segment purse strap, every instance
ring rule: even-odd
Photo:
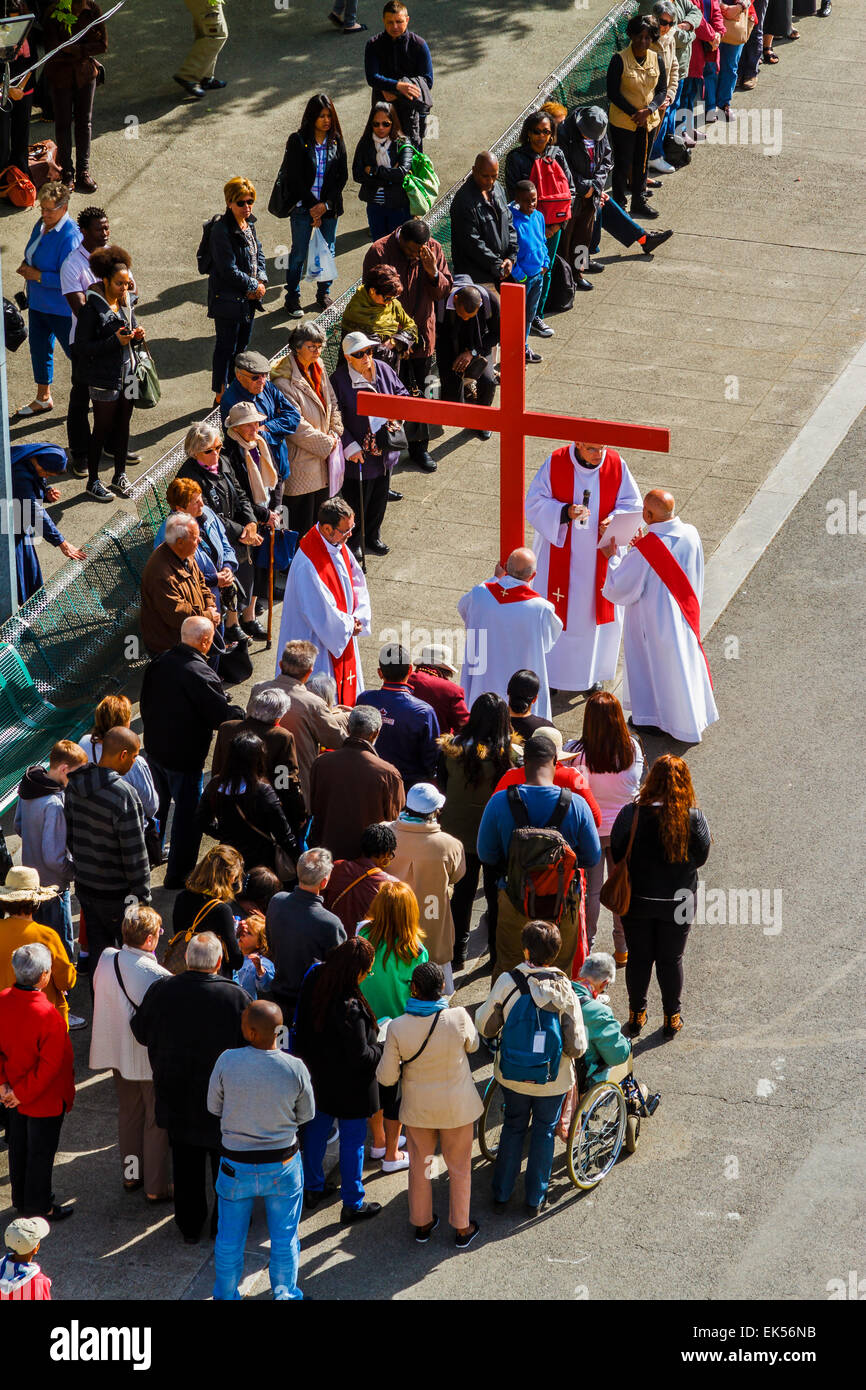
[[[409,1059],[401,1059],[401,1074],[404,1067],[417,1059],[422,1054],[430,1040],[441,1016],[444,1010],[438,1010],[420,1048]]]
[[[114,956],[114,969],[118,984],[122,992],[133,1011],[133,1015],[137,1014],[138,1007],[129,995],[123,981],[119,965],[119,956],[120,952],[118,949]]]
[[[636,804],[628,841],[626,852],[624,856],[623,863],[628,864],[634,843],[639,815],[639,804]]]
[[[377,871],[376,865],[373,868],[369,869],[360,875],[343,889],[332,902],[330,910],[332,910],[341,899],[363,880]]]

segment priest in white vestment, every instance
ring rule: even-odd
[[[612,514],[641,512],[641,494],[624,460],[611,448],[580,443],[555,450],[542,465],[529,487],[526,499],[526,517],[535,528],[533,547],[538,557],[538,571],[533,587],[552,602],[565,627],[546,663],[551,686],[569,691],[592,691],[615,677],[622,627],[623,613],[601,596],[608,563],[597,547]]]
[[[508,682],[517,670],[530,669],[538,675],[540,684],[536,712],[539,716],[550,719],[551,711],[546,659],[563,629],[551,603],[530,587],[536,568],[536,555],[530,550],[520,547],[508,557],[504,574],[476,586],[459,600],[457,607],[466,628],[466,647],[461,679],[468,708],[480,694],[492,692],[506,698]]]
[[[309,640],[318,648],[318,655],[312,673],[324,673],[336,679],[338,704],[353,706],[364,685],[357,636],[371,632],[371,608],[366,579],[348,544],[354,527],[354,512],[340,496],[321,503],[318,523],[302,539],[290,566],[283,605],[277,651],[282,652],[288,640]]]
[[[630,710],[634,727],[652,726],[685,743],[700,743],[702,732],[719,718],[708,665],[699,637],[704,567],[701,539],[696,529],[677,518],[672,494],[655,489],[646,495],[643,512],[647,532],[636,538],[622,557],[611,551],[604,593],[612,602],[625,606],[623,707]]]

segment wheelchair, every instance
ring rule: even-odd
[[[631,1054],[626,1062],[612,1069],[607,1080],[589,1085],[582,1060],[578,1062],[577,1102],[570,1122],[566,1144],[567,1171],[572,1184],[580,1190],[589,1191],[596,1187],[613,1167],[624,1147],[627,1153],[634,1153],[639,1143],[641,1119],[655,1112],[660,1099],[648,1094],[648,1088],[637,1083],[632,1072]],[[485,1089],[483,1101],[484,1107],[478,1129],[479,1147],[484,1158],[493,1162],[497,1154],[504,1118],[504,1094],[499,1082],[493,1076]]]

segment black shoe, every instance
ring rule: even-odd
[[[266,640],[267,636],[266,630],[255,619],[249,620],[240,619],[239,624],[243,631],[250,637],[256,640]]]
[[[638,215],[644,218],[655,219],[660,216],[659,212],[651,207],[647,201],[636,201],[632,199],[630,210],[632,216]]]
[[[379,539],[368,539],[366,543],[366,550],[370,553],[379,556],[387,555],[390,551],[390,547]]]
[[[323,310],[332,306],[333,300],[331,296],[326,292],[317,292],[315,302],[317,307]]]
[[[127,450],[125,463],[132,465],[139,465],[142,461],[142,456],[134,451]],[[116,461],[116,455],[115,451],[103,448],[103,455],[107,458]]]
[[[604,682],[598,681],[594,683],[586,690],[582,693],[588,696],[592,694],[600,692],[604,689]]]
[[[309,1210],[313,1210],[328,1196],[334,1193],[337,1189],[337,1184],[325,1182],[325,1187],[321,1190],[305,1190],[303,1200],[304,1207]]]
[[[64,1205],[53,1204],[51,1208],[45,1215],[45,1219],[52,1223],[57,1223],[74,1216],[75,1207],[71,1204]]]
[[[241,628],[240,623],[237,623],[225,628],[224,636],[227,643],[244,644],[249,643],[250,639],[249,635]]]
[[[605,269],[605,265],[599,261],[589,260],[587,264],[584,268],[585,272],[593,274],[602,273]]]
[[[480,1225],[473,1219],[470,1223],[470,1229],[468,1233],[464,1235],[458,1234],[455,1235],[455,1244],[458,1249],[465,1249],[470,1245],[480,1231]]]
[[[662,186],[662,179],[648,178],[647,177],[646,184],[647,189],[654,189]]]
[[[574,288],[581,291],[588,291],[594,288],[593,284],[580,273],[576,273],[573,278]]]
[[[827,17],[831,14],[832,8],[831,0],[824,0],[817,12],[818,16],[823,17]]]
[[[388,502],[394,502],[403,500],[403,493],[392,488],[389,488],[388,495]]]
[[[213,76],[201,80],[200,85],[204,90],[220,90],[226,87],[226,81]]]
[[[193,82],[176,75],[172,78],[190,95],[196,99],[200,99],[205,95],[205,91],[202,85],[197,82]]]
[[[497,1214],[504,1214],[508,1209],[509,1203],[506,1201],[499,1201],[494,1199],[493,1204],[493,1211]]]
[[[673,234],[673,230],[666,230],[655,233],[647,233],[645,242],[642,247],[643,252],[648,255],[669,239]]]
[[[360,1208],[355,1209],[344,1206],[341,1211],[340,1220],[340,1225],[350,1225],[377,1216],[382,1211],[381,1203],[364,1201]]]
[[[431,1234],[439,1227],[439,1219],[438,1215],[434,1215],[432,1222],[425,1226],[419,1226],[415,1227],[415,1241],[419,1244],[425,1244],[429,1241]]]
[[[410,448],[409,455],[410,461],[419,467],[424,471],[432,473],[437,470],[438,465],[426,449],[420,450],[414,453]]]
[[[530,333],[536,336],[547,338],[554,336],[554,331],[540,316],[536,316],[532,321],[530,327]]]
[[[110,492],[104,486],[98,478],[91,483],[90,482],[85,490],[86,495],[92,499],[104,503],[108,503],[113,500]]]
[[[451,963],[452,973],[457,973],[465,968],[465,957],[453,957]]]
[[[302,318],[304,312],[301,306],[300,298],[299,294],[291,294],[287,293],[284,302],[284,308],[290,318],[297,319]]]
[[[476,430],[472,432],[477,439],[484,440],[488,440],[492,437],[492,432],[488,430]]]
[[[115,492],[119,496],[125,498],[131,497],[133,492],[132,486],[126,474],[124,472],[111,480],[110,487],[111,491]]]
[[[86,478],[89,473],[88,462],[86,456],[81,458],[73,458],[70,466],[70,470],[75,477],[80,478]]]
[[[81,193],[90,194],[98,190],[98,186],[87,169],[77,175],[74,186],[75,191]]]

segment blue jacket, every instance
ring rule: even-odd
[[[516,281],[522,282],[535,277],[549,267],[550,261],[547,245],[544,217],[537,209],[528,215],[521,212],[515,201],[509,205],[518,241],[518,251],[512,271],[512,278]]]
[[[60,267],[70,253],[82,240],[81,231],[67,213],[59,224],[39,238],[39,230],[42,224],[41,216],[37,221],[26,246],[24,257],[26,262],[42,272],[41,282],[27,281],[28,308],[72,320],[72,311],[60,288]]]
[[[57,548],[63,541],[64,537],[43,507],[45,492],[52,483],[38,476],[33,465],[33,459],[45,454],[46,461],[59,455],[65,459],[64,451],[58,446],[49,444],[18,444],[11,447],[12,495],[20,510],[15,519],[15,554],[18,601],[22,603],[43,586],[43,578],[35,547],[38,542],[37,534]]]
[[[477,838],[477,852],[481,862],[493,865],[503,865],[507,862],[509,846],[515,824],[508,802],[507,789],[494,794],[484,809]],[[582,796],[573,795],[570,807],[559,829],[565,839],[576,853],[578,867],[591,867],[599,861],[601,853],[600,841],[588,803]],[[517,790],[526,806],[532,826],[544,827],[553,813],[561,788],[553,786],[541,786],[521,784]]]
[[[587,1049],[583,1057],[589,1083],[606,1080],[609,1069],[626,1061],[631,1053],[631,1041],[623,1035],[619,1022],[608,1005],[593,997],[587,986],[575,981],[572,986],[580,1004],[587,1038]]]
[[[266,381],[262,392],[257,396],[247,391],[235,377],[225,391],[220,403],[220,412],[223,425],[232,406],[240,401],[253,402],[268,419],[262,431],[270,450],[280,479],[285,480],[291,473],[285,440],[296,432],[300,421],[300,412],[272,382]]]
[[[431,706],[413,695],[407,685],[385,682],[380,690],[363,691],[356,703],[377,707],[382,715],[382,727],[376,741],[375,750],[377,756],[394,765],[400,771],[406,791],[417,782],[434,780],[439,751],[437,743],[440,733],[437,717]]]

